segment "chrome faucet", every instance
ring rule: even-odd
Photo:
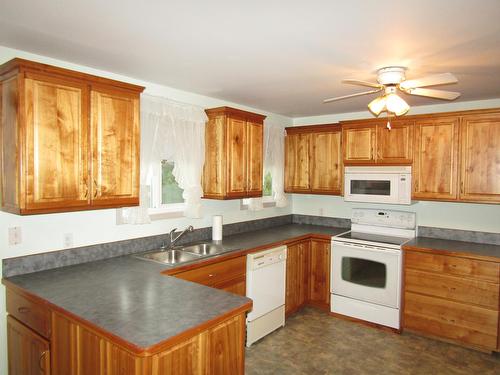
[[[174,246],[186,233],[191,232],[194,230],[194,227],[191,225],[185,229],[178,235],[174,238],[175,230],[176,232],[177,228],[174,228],[174,229],[170,231],[170,243],[168,247],[170,249],[172,249]]]

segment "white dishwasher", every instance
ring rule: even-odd
[[[247,255],[246,295],[253,300],[253,308],[247,315],[247,331],[246,346],[248,347],[261,338],[278,328],[284,326],[285,322],[285,295],[286,273],[286,246],[282,246]]]

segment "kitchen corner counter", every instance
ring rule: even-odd
[[[473,259],[483,260],[495,262],[500,262],[500,245],[485,244],[479,243],[459,241],[455,240],[441,239],[426,237],[417,237],[403,245],[403,250],[413,250],[439,254],[444,255],[450,255],[463,257]]]
[[[37,299],[52,309],[67,313],[105,333],[117,338],[130,349],[138,353],[146,352],[153,347],[170,341],[190,330],[194,330],[222,316],[250,310],[252,301],[248,298],[183,280],[163,275],[173,268],[158,263],[137,259],[131,255],[114,258],[11,277],[3,279],[3,283],[14,291],[24,293]],[[220,260],[224,256],[238,255],[263,248],[292,242],[314,236],[326,239],[349,229],[299,224],[290,224],[252,232],[243,233],[226,237],[222,243],[229,251],[220,257],[209,258],[212,262]]]

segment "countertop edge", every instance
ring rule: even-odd
[[[86,326],[92,330],[104,336],[123,348],[133,353],[142,357],[150,356],[174,346],[183,340],[193,336],[197,333],[202,331],[227,319],[235,315],[248,311],[252,308],[253,302],[249,301],[237,307],[231,309],[220,315],[189,328],[182,332],[168,338],[148,347],[140,347],[120,337],[69,311],[44,299],[13,283],[6,279],[2,279],[2,284],[11,289],[16,293],[41,305],[57,313],[63,314],[72,319]]]

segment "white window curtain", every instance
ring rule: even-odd
[[[151,184],[160,180],[162,160],[168,160],[174,163],[173,175],[183,191],[183,195],[186,205],[184,216],[191,218],[201,218],[201,198],[203,194],[201,182],[205,151],[205,125],[207,118],[203,108],[163,98],[142,94],[141,99],[141,151],[140,206],[124,210],[122,221],[131,224],[144,224],[150,222],[148,211],[151,200]]]
[[[288,201],[284,191],[284,156],[285,128],[282,124],[272,120],[267,120],[265,123],[265,136],[264,140],[265,160],[265,164],[269,169],[272,179],[272,188],[273,198],[276,204],[276,207],[285,207],[288,205]]]
[[[264,169],[270,172],[272,179],[272,189],[273,199],[276,203],[276,207],[284,207],[288,204],[286,196],[284,192],[284,138],[285,130],[283,125],[275,120],[266,119],[264,123]],[[258,211],[263,209],[263,202],[262,198],[251,198],[248,202],[248,210]]]

